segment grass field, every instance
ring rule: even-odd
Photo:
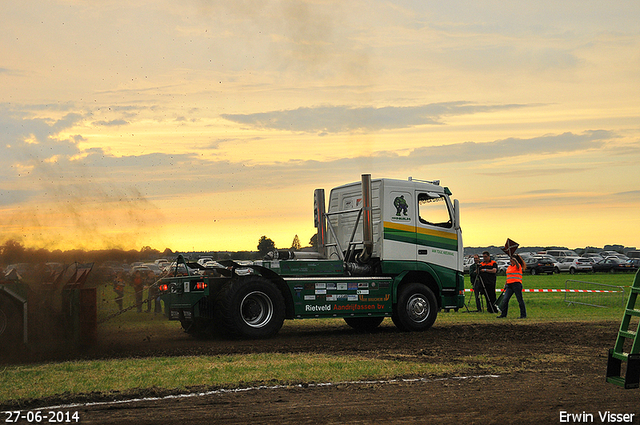
[[[384,379],[396,376],[451,373],[464,373],[467,367],[466,361],[435,365],[394,360],[363,360],[354,355],[336,356],[317,354],[269,354],[260,354],[186,358],[166,357],[81,361],[55,363],[0,366],[0,403],[65,394],[77,394],[97,391],[106,393],[143,388],[186,388],[202,385],[231,388],[265,382],[283,384],[305,381],[345,381],[363,379]],[[626,293],[624,298],[613,306],[602,308],[580,305],[567,305],[564,293],[524,293],[530,322],[548,321],[621,320]],[[586,281],[616,286],[628,287],[633,283],[634,274],[595,275],[524,276],[525,289],[564,289],[567,279]],[[127,312],[99,326],[112,331],[124,331],[131,329],[167,327],[176,330],[177,323],[166,320],[163,316]],[[468,313],[463,309],[457,312],[440,313],[435,325],[462,323],[484,323],[496,320],[495,315],[489,314]],[[107,287],[98,290],[99,317],[105,317],[116,310],[112,290]],[[330,327],[344,322],[340,319],[287,321],[286,326],[303,328],[312,321],[316,327],[320,321]],[[510,315],[514,320],[517,315],[517,303],[513,296],[510,307]],[[132,294],[126,294],[125,307],[133,302]],[[497,287],[503,287],[505,277],[499,275]],[[473,295],[466,293],[468,299]],[[471,287],[467,280],[466,287]]]
[[[618,291],[620,286],[625,290],[624,294],[618,293],[570,293],[556,292],[527,292],[523,294],[529,318],[533,320],[552,320],[556,321],[579,320],[599,320],[622,319],[622,309],[628,297],[628,288],[633,282],[635,274],[580,274],[572,275],[565,274],[541,275],[532,276],[525,274],[523,278],[523,289],[547,289],[589,289]],[[463,314],[440,314],[437,320],[442,321],[494,320],[494,315],[479,315],[475,314],[470,316]],[[516,299],[512,296],[509,307],[509,316],[518,317],[518,305]],[[465,296],[470,309],[475,309],[475,301],[472,293],[466,292]],[[498,275],[496,289],[503,288],[506,278]],[[601,308],[567,302],[565,298],[570,301],[576,301],[590,304],[606,306]],[[467,275],[464,288],[470,288],[471,284]],[[583,282],[590,282],[598,285],[593,285]],[[599,285],[607,285],[612,287],[605,287]],[[459,313],[467,310],[463,309]]]

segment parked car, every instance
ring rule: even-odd
[[[592,265],[594,272],[607,272],[611,273],[620,272],[636,272],[639,267],[631,263],[625,261],[617,257],[610,256]]]
[[[626,262],[633,265],[637,267],[640,267],[640,258],[632,258]]]
[[[603,259],[603,258],[600,254],[594,253],[586,253],[581,256],[584,258],[589,258],[594,260],[594,262],[597,262]]]
[[[636,259],[640,258],[640,251],[634,250],[636,251],[629,251],[625,254],[631,259],[637,258]]]
[[[549,255],[553,257],[557,260],[568,257],[574,258],[578,257],[578,255],[575,251],[571,250],[568,250],[561,249],[557,250],[547,250],[545,255]]]
[[[571,274],[575,274],[577,272],[593,272],[592,262],[590,259],[581,257],[566,257],[559,260],[557,264],[555,269],[556,273],[567,272]]]
[[[161,268],[155,263],[145,263],[142,265],[150,269],[156,276],[160,276],[163,273]]]
[[[532,275],[540,274],[545,273],[550,275],[554,273],[557,263],[554,258],[548,255],[534,255],[525,260],[526,268]]]
[[[507,268],[510,264],[510,260],[501,259],[497,259],[496,262],[498,266],[498,274],[506,274],[506,270]]]
[[[200,257],[197,261],[197,263],[203,266],[205,265],[205,263],[213,261],[213,258],[211,257]]]
[[[468,257],[464,259],[463,264],[463,270],[465,274],[468,274],[470,270],[470,266],[474,263],[474,261],[473,257]]]
[[[614,256],[612,257],[617,257],[625,261],[629,259],[627,256],[616,251],[604,251],[600,252],[600,254],[603,258]]]

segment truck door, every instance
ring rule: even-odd
[[[451,201],[445,194],[425,191],[416,191],[417,206],[416,240],[417,260],[435,264],[452,269],[458,269],[458,242],[457,231],[454,227]]]
[[[412,191],[398,190],[393,189],[386,193],[385,199],[387,199],[384,209],[385,213],[384,234],[384,248],[383,258],[386,260],[407,260],[414,261],[416,254],[415,248],[416,238],[415,228],[417,208],[414,201],[414,197]]]

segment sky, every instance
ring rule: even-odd
[[[508,237],[525,246],[640,246],[640,1],[462,1],[400,0],[396,1],[160,0],[25,0],[3,2],[0,29],[0,239],[51,249],[169,248],[175,251],[255,250],[260,236],[270,237],[278,248],[289,248],[296,234],[304,246],[313,235],[313,190],[358,181],[364,172],[378,178],[441,180],[460,202],[464,246],[502,245]]]

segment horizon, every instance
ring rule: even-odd
[[[263,234],[280,246],[288,245],[296,233],[304,244],[313,236],[313,190],[358,181],[363,172],[379,178],[440,180],[460,202],[464,243],[471,246],[488,245],[510,238],[531,246],[552,238],[565,246],[603,245],[612,239],[626,246],[640,245],[640,176],[637,165],[640,161],[640,39],[638,2],[523,2],[486,4],[405,0],[386,2],[291,1],[283,0],[243,3],[204,0],[94,3],[26,0],[7,4],[1,17],[3,54],[0,63],[0,243],[14,238],[34,247],[96,249],[150,245],[184,250],[251,250]]]

